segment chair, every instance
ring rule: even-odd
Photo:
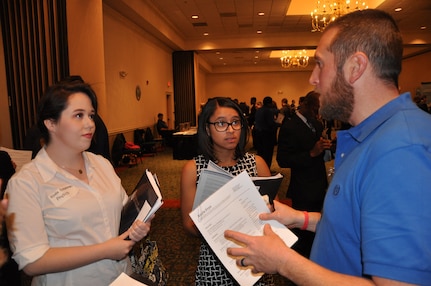
[[[126,140],[123,133],[119,133],[115,137],[112,148],[112,160],[114,167],[120,166],[120,163],[126,164],[133,165],[137,164],[137,160],[140,159],[142,160],[142,151],[139,145],[129,144],[132,142],[126,142]]]
[[[156,133],[156,137],[157,137],[155,140],[161,141],[161,146],[162,151],[166,146],[172,147],[173,141],[173,134],[177,131],[174,129],[167,129],[159,130],[157,124],[155,124],[154,129]]]
[[[150,128],[145,128],[147,129],[136,129],[134,132],[134,143],[139,146],[140,146],[142,153],[143,154],[145,154],[153,156],[156,154],[156,146],[157,142],[153,140],[154,138],[153,136]]]

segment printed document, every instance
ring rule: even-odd
[[[229,229],[256,236],[263,234],[263,228],[265,224],[270,224],[272,228],[283,240],[290,247],[297,241],[297,237],[285,226],[275,220],[267,221],[261,221],[258,217],[260,213],[270,212],[267,206],[247,172],[245,171],[232,179],[216,191],[194,209],[190,214],[190,216],[201,233],[219,259],[240,285],[253,285],[263,274],[253,274],[250,269],[237,266],[235,260],[227,255],[226,248],[239,246],[233,242],[225,239],[224,232]]]

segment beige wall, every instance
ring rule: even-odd
[[[97,95],[98,99],[98,112],[104,120],[108,112],[106,105],[105,76],[104,51],[103,32],[103,17],[102,0],[75,0],[67,2],[68,38],[70,75],[81,75],[84,80],[91,84]]]
[[[293,98],[297,104],[300,96],[305,96],[307,92],[313,89],[313,86],[309,84],[308,80],[311,74],[311,71],[285,72],[268,72],[246,73],[224,74],[208,74],[206,80],[206,98],[218,96],[226,96],[237,99],[241,102],[246,102],[248,105],[251,97],[256,97],[258,101],[262,101],[264,97],[269,96],[276,102],[279,107],[281,106],[281,99],[285,97],[289,100],[289,104]]]
[[[157,113],[164,113],[166,119],[167,103],[166,94],[173,92],[172,60],[171,51],[108,6],[104,5],[104,40],[106,88],[107,114],[108,129],[110,133],[120,132],[153,125],[157,122]],[[141,91],[141,100],[136,100],[136,88],[139,84]],[[125,71],[128,75],[122,79],[119,75],[119,71]],[[169,87],[168,82],[172,83]]]
[[[430,52],[411,58],[404,60],[401,74],[399,80],[399,84],[401,92],[410,92],[414,96],[415,96],[417,88],[419,88],[422,82],[431,82],[431,50]]]

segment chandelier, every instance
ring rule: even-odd
[[[337,18],[345,14],[358,10],[369,9],[365,2],[345,0],[343,1],[317,0],[317,4],[315,9],[311,13],[312,28],[312,32],[318,31],[322,32],[329,23],[333,21]]]
[[[281,66],[284,68],[288,68],[292,67],[297,68],[295,67],[300,67],[304,68],[308,66],[309,58],[307,54],[306,50],[288,50],[286,51],[282,51],[282,57],[280,58],[281,62]]]

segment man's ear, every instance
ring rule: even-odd
[[[349,83],[352,84],[356,82],[364,73],[367,67],[368,63],[368,59],[367,55],[361,52],[356,52],[350,57],[346,63],[347,69],[347,77],[346,77]]]

